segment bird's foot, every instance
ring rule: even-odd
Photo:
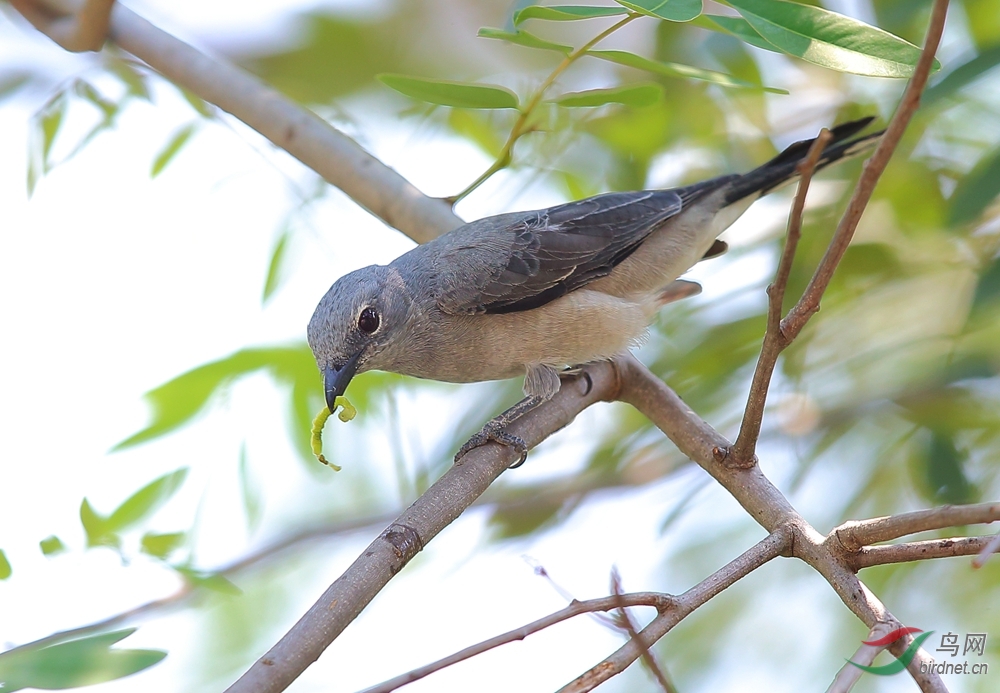
[[[455,456],[456,464],[470,451],[491,441],[511,447],[520,454],[518,461],[509,467],[512,469],[518,467],[526,460],[528,447],[523,439],[504,430],[504,424],[491,420],[459,449]]]
[[[456,464],[470,451],[492,441],[512,448],[519,453],[519,459],[508,468],[513,469],[521,466],[527,458],[528,444],[521,438],[505,430],[508,425],[525,413],[539,404],[542,400],[537,397],[527,397],[517,404],[486,423],[483,428],[463,444],[455,456],[454,460]]]

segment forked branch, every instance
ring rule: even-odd
[[[769,384],[779,355],[792,341],[781,330],[783,301],[801,231],[805,202],[811,180],[821,155],[831,137],[830,131],[824,128],[811,146],[806,157],[798,167],[800,179],[789,218],[785,243],[773,283],[767,289],[768,301],[767,325],[762,347],[752,380],[749,395],[737,440],[728,452],[726,463],[740,467],[756,464],[755,448],[760,432]]]
[[[812,315],[819,310],[821,298],[850,243],[863,213],[871,199],[877,182],[888,164],[917,108],[931,70],[943,30],[948,4],[948,0],[936,0],[921,55],[894,115],[871,157],[865,164],[848,206],[835,231],[826,252],[801,297],[777,326],[773,325],[775,302],[780,315],[781,303],[774,300],[773,295],[783,292],[795,247],[792,236],[801,226],[807,176],[805,169],[789,222],[789,236],[772,290],[772,297],[769,307],[767,334],[754,376],[744,418],[736,445],[724,451],[727,463],[737,466],[754,464],[754,451],[759,435],[764,403],[777,358],[781,351],[796,338]]]

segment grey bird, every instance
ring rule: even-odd
[[[456,461],[469,450],[490,440],[515,447],[525,461],[526,443],[503,430],[513,419],[558,393],[562,368],[614,357],[639,341],[660,307],[677,293],[669,288],[678,277],[703,258],[724,252],[726,245],[716,238],[759,197],[793,180],[813,140],[794,143],[770,161],[746,174],[726,175],[681,188],[604,194],[542,210],[501,214],[471,222],[415,248],[385,266],[367,266],[337,280],[319,302],[308,326],[308,341],[324,379],[326,401],[331,411],[355,374],[375,369],[457,384],[524,376],[524,400],[494,419],[458,451]],[[819,160],[818,169],[873,147],[881,132],[852,139],[874,119],[867,118],[837,126]]]

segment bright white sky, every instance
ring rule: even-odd
[[[106,513],[133,491],[166,471],[191,466],[185,487],[148,527],[162,532],[187,528],[201,505],[198,565],[209,569],[241,555],[263,537],[247,538],[235,475],[239,447],[245,439],[253,473],[267,492],[267,521],[323,515],[308,508],[321,503],[330,486],[305,473],[288,447],[282,399],[263,375],[239,384],[207,418],[161,441],[111,455],[107,450],[148,422],[142,393],[193,367],[245,347],[301,340],[315,302],[338,275],[365,264],[388,262],[412,244],[370,217],[337,193],[329,196],[311,217],[312,229],[297,235],[295,274],[264,309],[259,298],[272,244],[300,188],[310,179],[299,165],[241,126],[206,125],[160,177],[150,180],[149,164],[171,134],[194,116],[172,89],[159,85],[154,105],[135,103],[117,127],[41,180],[31,200],[25,195],[27,120],[48,96],[37,92],[8,99],[0,109],[0,322],[3,326],[0,413],[0,543],[14,566],[14,576],[0,585],[0,645],[19,643],[96,620],[172,592],[179,583],[170,571],[139,556],[127,567],[109,550],[84,551],[77,509],[84,496]],[[354,691],[562,607],[565,601],[521,559],[530,554],[579,599],[606,595],[610,568],[617,564],[628,589],[644,589],[660,564],[664,543],[706,515],[716,518],[716,527],[749,527],[729,497],[711,485],[689,518],[665,536],[657,529],[671,507],[700,478],[697,473],[635,493],[592,502],[562,531],[488,550],[483,545],[483,514],[471,512],[441,535],[293,687],[292,691]],[[580,619],[408,687],[407,691],[460,691],[553,690],[613,651],[623,639],[591,621]],[[471,145],[366,119],[372,151],[432,195],[456,191],[489,164]],[[133,8],[186,39],[276,41],[292,7],[311,7],[317,2],[147,2]],[[101,691],[218,691],[220,681],[204,684],[191,662],[206,647],[206,623],[192,610],[152,619],[121,646],[169,649],[165,662],[132,678],[91,688]],[[298,604],[286,613],[300,614],[378,532],[324,543],[291,571]],[[45,65],[60,81],[87,72],[88,58],[69,56],[19,23],[0,18],[0,63]],[[471,198],[459,211],[467,218],[559,201],[551,189],[526,190],[501,175],[489,193]],[[706,672],[698,690],[798,690],[801,683],[735,660],[730,668]],[[817,594],[805,589],[800,594],[763,596],[755,615],[722,639],[754,638],[765,622],[775,629],[773,612],[818,619]],[[518,474],[527,479],[573,468],[587,422],[579,422],[558,437],[566,445],[557,452],[538,452]],[[402,402],[403,424],[429,449],[439,425],[433,407],[456,406],[440,398]],[[73,109],[55,157],[89,124],[82,109]],[[42,557],[36,542],[53,533],[64,539],[71,551],[51,559]],[[781,203],[754,210],[746,230],[771,225]],[[370,460],[351,460],[344,465],[391,465],[380,441]],[[745,284],[760,279],[769,268],[756,260],[743,267]],[[835,668],[841,654],[816,653],[801,652]],[[607,409],[587,412],[588,425],[601,425]],[[375,435],[363,423],[345,435]],[[393,652],[393,669],[385,668],[385,651]],[[292,623],[276,623],[275,638]],[[726,291],[720,279],[708,291]],[[791,636],[785,645],[803,649]]]

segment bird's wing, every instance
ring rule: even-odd
[[[437,301],[440,308],[450,314],[506,313],[536,308],[606,275],[633,252],[664,221],[680,212],[686,200],[683,191],[668,190],[605,194],[535,212],[500,217],[503,221],[488,226],[477,221],[471,224],[461,240],[442,254],[440,270],[444,275]]]

